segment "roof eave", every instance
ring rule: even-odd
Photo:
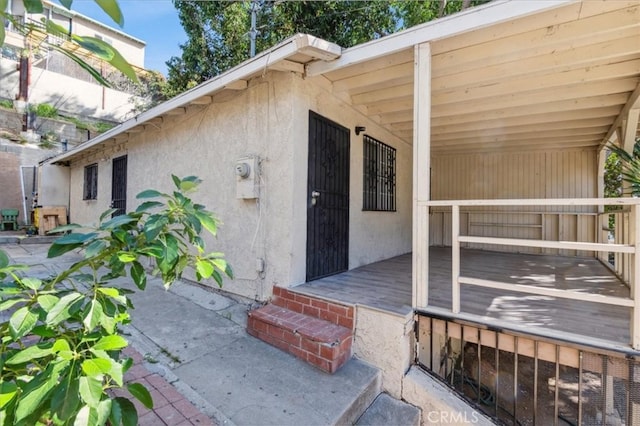
[[[365,43],[344,50],[339,58],[332,61],[310,63],[306,68],[306,75],[315,76],[373,59],[398,52],[422,43],[446,38],[500,23],[549,10],[578,1],[579,0],[496,0],[489,3],[432,21]]]
[[[68,152],[48,160],[46,164],[55,164],[67,162],[81,153],[108,140],[113,138],[153,119],[162,116],[175,109],[185,107],[197,99],[229,86],[238,81],[247,78],[253,74],[293,55],[303,53],[319,60],[335,59],[340,55],[342,48],[337,45],[307,34],[296,34],[268,50],[205,82],[129,120]]]

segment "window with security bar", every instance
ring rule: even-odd
[[[364,176],[363,181],[363,211],[396,211],[396,149],[386,144],[367,135],[364,135],[363,143],[364,151],[363,172]]]
[[[97,191],[98,169],[98,165],[94,163],[85,167],[84,172],[84,183],[83,200],[93,200],[97,199]]]

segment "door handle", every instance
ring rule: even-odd
[[[312,205],[316,205],[318,199],[320,195],[320,193],[321,192],[313,190],[311,194],[311,201]]]

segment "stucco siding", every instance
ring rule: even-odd
[[[268,297],[274,284],[286,285],[288,281],[291,255],[291,198],[292,164],[291,141],[292,111],[289,96],[290,77],[285,74],[271,74],[251,83],[249,89],[217,99],[207,106],[190,108],[186,115],[165,117],[164,122],[157,126],[147,126],[145,132],[133,135],[128,143],[113,146],[102,152],[75,162],[72,167],[71,220],[81,223],[94,223],[101,211],[108,208],[111,196],[111,159],[121,155],[128,154],[127,210],[133,210],[138,203],[135,195],[148,187],[168,192],[174,190],[170,174],[181,176],[198,175],[203,181],[199,191],[193,194],[193,199],[215,212],[223,223],[216,240],[206,239],[210,249],[224,252],[234,270],[236,278],[225,282],[225,290],[248,297],[263,300]],[[236,199],[235,161],[248,155],[260,158],[260,197],[256,199]],[[83,166],[98,162],[98,199],[94,201],[82,201]],[[264,272],[257,272],[257,259],[265,260]]]
[[[224,252],[234,269],[236,280],[225,282],[225,290],[264,301],[271,296],[273,285],[290,286],[304,282],[306,274],[307,171],[309,109],[314,111],[346,127],[351,131],[349,247],[349,269],[411,251],[411,146],[395,137],[328,92],[317,79],[304,79],[297,74],[275,72],[251,81],[247,90],[223,94],[206,106],[190,107],[184,115],[165,116],[164,122],[146,126],[144,132],[130,134],[129,142],[107,143],[106,149],[73,162],[71,173],[71,220],[80,223],[94,223],[102,211],[108,208],[111,198],[111,162],[114,157],[128,154],[127,210],[132,210],[137,204],[135,194],[150,187],[169,192],[172,188],[170,173],[180,176],[197,175],[204,181],[194,199],[217,213],[223,224],[211,247]],[[397,212],[362,212],[363,174],[363,134],[356,136],[353,129],[357,125],[367,126],[366,133],[397,149]],[[260,198],[244,200],[236,198],[236,177],[234,167],[237,159],[254,155],[260,162]],[[98,163],[98,200],[82,200],[84,166]],[[261,260],[265,266],[263,273],[256,270]]]

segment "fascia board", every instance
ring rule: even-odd
[[[319,61],[308,64],[306,68],[306,74],[312,77],[362,62],[374,59],[404,50],[417,44],[446,38],[511,20],[542,12],[576,2],[577,0],[499,0],[442,18],[389,35],[376,40],[345,49],[340,57],[330,62]]]

